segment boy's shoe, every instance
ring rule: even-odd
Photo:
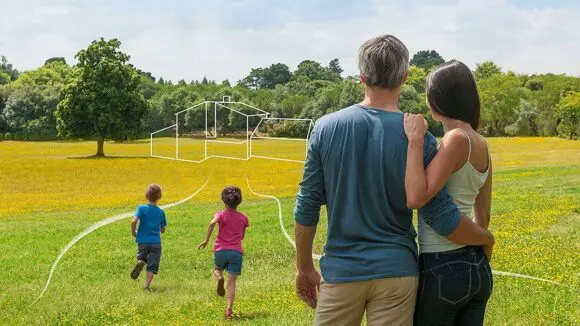
[[[222,277],[218,279],[217,291],[217,295],[222,297],[225,296],[225,292],[224,283],[225,282],[223,277]]]
[[[231,308],[227,308],[225,314],[225,319],[227,320],[231,320],[232,318],[232,316],[233,312]]]
[[[142,260],[139,260],[135,266],[133,270],[130,275],[133,280],[134,278],[134,280],[138,278],[142,270],[146,263]]]

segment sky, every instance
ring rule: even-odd
[[[123,50],[131,56],[131,62],[140,69],[171,80],[201,80],[204,76],[218,82],[225,79],[235,82],[248,74],[252,68],[268,66],[278,62],[286,63],[292,71],[304,59],[316,60],[326,65],[332,58],[338,58],[346,75],[357,74],[356,57],[359,46],[369,38],[386,33],[399,37],[407,46],[411,54],[424,49],[435,49],[447,60],[457,59],[474,68],[477,63],[490,59],[504,69],[522,73],[564,73],[580,77],[580,1],[574,0],[359,0],[206,0],[126,1],[94,0],[0,0],[0,51],[18,70],[30,70],[42,65],[47,58],[60,55],[73,64],[76,52],[100,37],[121,39]]]

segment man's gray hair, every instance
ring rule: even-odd
[[[366,85],[384,88],[396,88],[402,84],[408,72],[409,64],[409,53],[407,48],[399,39],[392,35],[386,34],[371,39],[365,42],[359,49],[358,64],[360,74],[364,76]]]

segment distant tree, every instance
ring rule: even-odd
[[[141,75],[140,76],[140,83],[138,88],[140,92],[143,96],[145,100],[149,100],[150,99],[158,93],[162,87],[163,86],[159,84],[154,82],[149,78],[145,76]]]
[[[557,127],[558,135],[569,139],[578,139],[580,136],[580,92],[572,91],[564,95],[556,108]]]
[[[209,84],[208,79],[204,76],[202,80],[201,84],[205,85]]]
[[[339,59],[335,58],[330,61],[328,67],[329,69],[340,77],[343,71],[344,71],[341,67],[339,61]]]
[[[10,77],[11,81],[13,81],[17,79],[19,75],[19,71],[15,69],[12,64],[10,64],[5,56],[1,56],[0,59],[0,71],[7,73]]]
[[[318,62],[311,60],[303,60],[298,66],[296,70],[293,75],[294,79],[301,77],[306,77],[312,81],[317,80],[324,80],[334,82],[340,81],[340,76],[335,73],[328,68],[324,67]]]
[[[489,77],[482,80],[478,83],[480,93],[482,112],[482,120],[485,125],[482,131],[487,135],[491,135],[500,136],[505,134],[505,127],[514,123],[518,118],[518,111],[522,99],[526,99],[529,91],[524,87],[522,78],[512,73],[505,74],[494,74]]]
[[[183,79],[182,79],[178,81],[178,85],[182,86],[187,85],[186,81]]]
[[[266,68],[256,68],[252,69],[249,75],[242,80],[239,84],[244,87],[251,89],[260,89],[264,88],[273,89],[278,85],[282,85],[288,83],[292,76],[288,66],[284,64],[280,63],[276,63]]]
[[[128,62],[130,57],[119,50],[121,43],[118,39],[105,40],[102,38],[91,43],[87,49],[79,51],[75,57],[78,61],[72,77],[65,87],[63,93],[64,97],[57,107],[56,116],[59,135],[69,138],[92,138],[97,140],[97,151],[96,156],[104,156],[104,143],[105,139],[120,140],[125,140],[139,132],[147,104],[139,90],[140,78],[136,70]]]
[[[512,124],[505,127],[505,133],[510,136],[522,136],[526,137],[538,135],[538,128],[536,123],[537,119],[537,109],[533,103],[527,100],[521,99],[520,104],[519,112],[517,120]]]
[[[44,86],[48,85],[57,86],[59,89],[63,87],[67,80],[72,75],[73,69],[67,64],[63,63],[60,61],[53,61],[36,69],[27,71],[19,75],[19,78],[9,85],[11,89],[16,89],[25,86]]]
[[[544,87],[544,85],[542,81],[535,78],[530,78],[532,79],[527,80],[525,84],[525,87],[533,91],[538,91],[543,89]]]
[[[162,78],[164,77],[160,77],[157,83],[161,85],[164,85],[165,83],[164,79]]]
[[[4,115],[5,104],[8,97],[5,89],[6,88],[1,85],[0,86],[0,134],[3,134],[8,131],[8,128]]]
[[[67,65],[66,59],[63,57],[53,57],[48,59],[47,59],[44,64],[44,65],[48,65],[55,62],[60,63],[66,65]]]
[[[3,71],[0,71],[0,85],[8,84],[11,80],[11,78],[9,74]]]
[[[477,64],[476,69],[474,72],[474,77],[479,81],[486,79],[496,74],[501,74],[501,68],[491,61],[484,61],[484,62]]]
[[[222,81],[220,85],[220,86],[227,87],[231,87],[231,85],[229,81],[229,80],[226,79]]]
[[[398,103],[398,107],[401,111],[411,113],[417,114],[421,114],[425,117],[428,122],[430,132],[437,136],[441,136],[443,132],[441,125],[437,122],[433,120],[431,115],[426,105],[424,94],[420,94],[410,85],[402,85],[400,95]]]
[[[135,68],[139,75],[143,77],[144,77],[150,81],[154,83],[156,82],[156,78],[153,76],[151,72],[146,72],[139,69]]]
[[[423,93],[424,91],[425,82],[426,76],[426,71],[423,69],[419,67],[411,65],[409,68],[408,74],[408,78],[406,84],[413,86],[418,93]]]
[[[364,86],[358,82],[347,81],[344,84],[341,94],[340,93],[339,106],[341,108],[345,108],[362,101],[364,97]]]
[[[426,71],[430,71],[434,67],[439,65],[445,62],[443,58],[437,51],[433,50],[422,50],[414,54],[414,55],[410,61],[410,65],[413,65],[421,68]]]
[[[16,89],[9,97],[4,110],[5,119],[12,132],[18,134],[19,138],[28,139],[41,139],[52,138],[56,136],[56,120],[54,114],[59,98],[59,92],[57,87],[48,85],[36,86],[27,86]]]

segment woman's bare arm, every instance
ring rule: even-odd
[[[468,139],[459,131],[451,131],[445,135],[436,155],[425,170],[424,170],[422,141],[418,144],[416,137],[410,137],[407,155],[407,164],[406,169],[405,184],[407,200],[407,206],[414,209],[422,207],[428,202],[442,189],[449,178],[456,169],[464,163],[469,147]]]

